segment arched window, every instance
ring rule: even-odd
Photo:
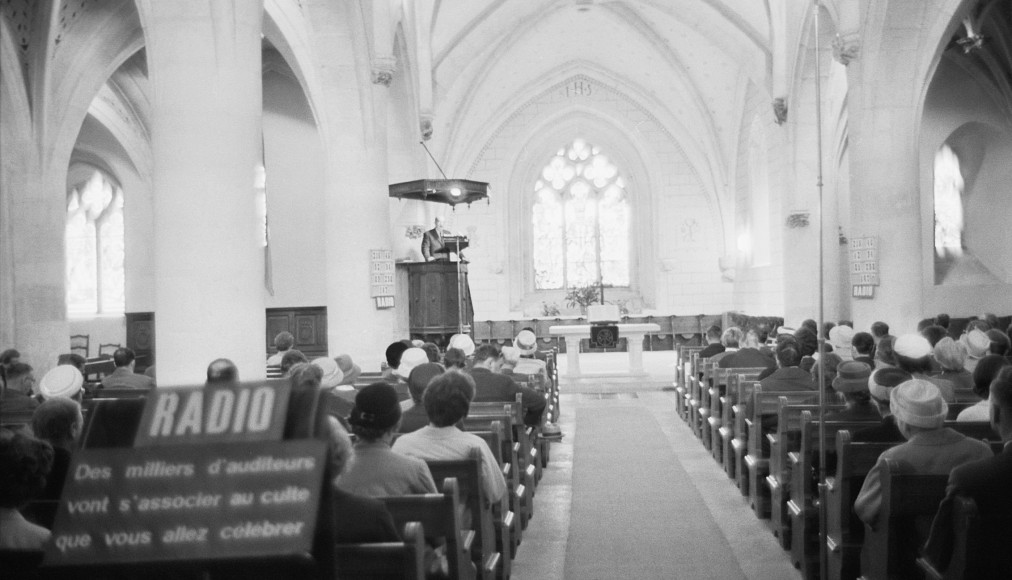
[[[569,288],[600,283],[617,287],[628,287],[630,283],[630,209],[623,180],[617,168],[597,147],[579,138],[557,152],[543,169],[534,187],[535,197],[532,216],[533,228],[533,256],[535,289],[541,290]]]
[[[944,259],[947,255],[961,256],[963,252],[963,241],[962,236],[964,219],[962,197],[964,186],[964,181],[960,167],[960,159],[946,143],[936,152],[934,168],[934,200],[935,226],[934,245],[937,256]]]
[[[68,315],[123,314],[125,307],[123,191],[97,169],[88,180],[68,193],[67,202],[67,221],[65,229],[67,306]]]

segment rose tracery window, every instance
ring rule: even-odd
[[[534,187],[535,197],[532,214],[534,279],[536,290],[561,289],[600,283],[618,287],[627,287],[630,283],[630,250],[629,239],[630,209],[623,180],[616,166],[595,146],[577,138],[567,147],[560,149],[544,168]]]
[[[123,191],[99,171],[95,171],[89,179],[69,192],[67,198],[67,220],[65,229],[67,310],[70,315],[106,314],[124,313],[125,306]]]

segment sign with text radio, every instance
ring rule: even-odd
[[[849,243],[849,254],[850,278],[853,289],[853,298],[870,298],[874,297],[874,290],[868,290],[880,284],[879,269],[879,243],[877,237],[866,237],[862,238],[850,238]]]
[[[216,386],[160,387],[149,393],[134,443],[134,447],[195,443],[204,444],[218,442],[279,441],[283,435],[291,387],[287,381],[268,381]]]
[[[326,457],[326,442],[310,440],[245,444],[182,445],[144,449],[99,449],[78,451],[71,463],[51,539],[45,549],[43,566],[105,565],[306,555],[311,551]]]

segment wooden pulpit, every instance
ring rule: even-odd
[[[409,322],[411,335],[429,338],[446,337],[459,332],[462,327],[464,333],[470,333],[473,321],[473,309],[467,279],[467,264],[444,261],[406,263],[409,280]],[[439,344],[446,343],[440,339]]]

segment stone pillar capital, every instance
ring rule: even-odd
[[[834,59],[846,66],[853,60],[858,58],[860,50],[860,38],[856,31],[851,33],[837,34],[832,43],[833,55]]]
[[[392,56],[378,56],[373,58],[371,63],[372,75],[372,80],[373,84],[380,84],[384,86],[389,87],[392,81],[394,73],[396,72],[396,58]]]

